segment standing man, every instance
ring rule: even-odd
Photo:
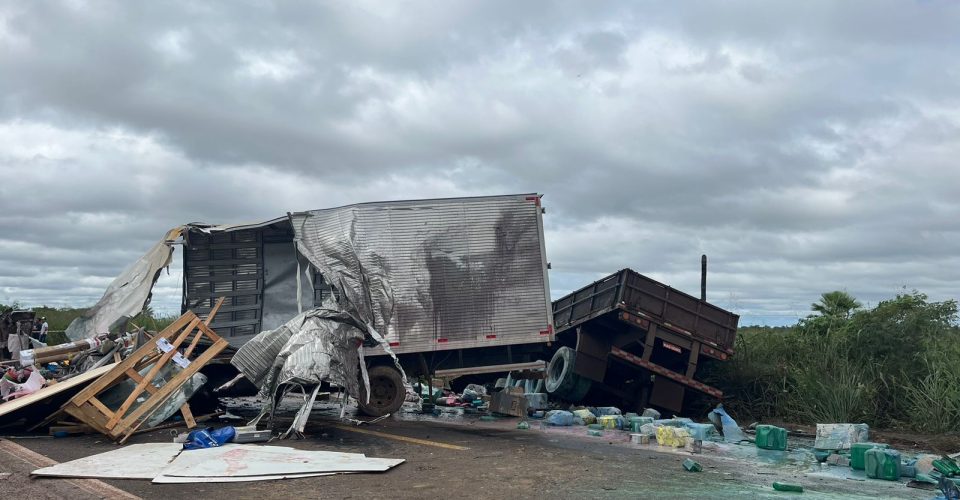
[[[41,317],[40,320],[42,324],[41,325],[38,340],[43,343],[46,343],[48,328],[48,324],[45,317]]]

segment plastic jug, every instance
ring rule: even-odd
[[[865,452],[875,447],[880,448],[888,448],[888,444],[865,442],[863,443],[855,443],[851,444],[850,455],[850,468],[857,470],[865,470]]]
[[[897,450],[878,448],[871,448],[865,452],[865,470],[867,477],[872,478],[888,480],[898,480],[900,476],[900,454]]]
[[[757,448],[772,450],[786,450],[787,444],[787,433],[786,429],[770,425],[758,425],[756,428],[756,437],[755,442]]]

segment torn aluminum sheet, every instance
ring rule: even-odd
[[[346,312],[323,308],[318,308],[300,314],[279,328],[259,334],[241,347],[231,360],[231,364],[261,389],[261,395],[266,402],[260,417],[272,411],[273,396],[281,384],[297,384],[312,385],[324,382],[344,388],[348,394],[359,398],[359,385],[357,376],[360,366],[358,349],[365,336],[365,326]],[[294,425],[301,421],[305,422],[307,418],[300,418]]]
[[[175,443],[148,443],[130,445],[119,449],[39,469],[31,473],[36,476],[111,479],[153,479],[161,475],[164,469],[181,453],[182,445]]]
[[[103,333],[108,333],[120,324],[140,313],[150,302],[152,288],[157,280],[162,269],[167,267],[171,262],[173,253],[172,242],[181,236],[182,228],[178,227],[170,230],[164,238],[153,246],[146,254],[127,268],[111,283],[98,303],[70,323],[65,332],[69,339],[75,341],[85,339]]]

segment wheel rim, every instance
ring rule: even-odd
[[[369,381],[371,394],[369,406],[380,408],[388,408],[393,404],[396,397],[397,388],[393,380],[387,377],[377,377]]]

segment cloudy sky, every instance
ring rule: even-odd
[[[939,299],[960,298],[960,3],[944,1],[516,2],[98,2],[0,1],[0,303],[79,305],[93,304],[113,277],[173,227],[190,221],[237,222],[268,219],[293,211],[365,201],[528,192],[543,192],[554,297],[625,266],[692,293],[699,294],[699,255],[710,255],[709,299],[744,316],[742,323],[793,323],[824,290],[846,289],[870,305],[907,287]],[[176,264],[157,286],[154,305],[162,311],[179,312],[180,267]]]

